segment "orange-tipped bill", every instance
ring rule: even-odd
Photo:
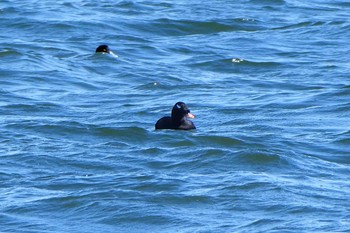
[[[191,119],[196,118],[194,117],[196,116],[191,113],[187,113],[186,116],[188,118],[193,118]]]

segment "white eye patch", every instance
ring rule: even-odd
[[[181,109],[181,106],[178,104],[176,104],[176,107],[179,109]]]

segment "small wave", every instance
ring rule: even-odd
[[[44,119],[44,121],[50,121],[59,116],[61,112],[66,112],[67,108],[59,104],[48,102],[37,101],[20,99],[13,101],[18,103],[7,104],[1,108],[6,111],[6,115],[11,116],[8,122],[11,127],[27,128],[27,122],[29,125],[29,127],[34,127],[36,123],[35,122],[39,119]],[[17,116],[14,118],[12,117]]]
[[[272,4],[279,5],[284,4],[287,2],[284,0],[250,0],[249,2],[253,4],[257,4],[261,5]]]
[[[0,51],[0,57],[10,57],[8,56],[18,57],[23,55],[24,54],[20,52],[13,49],[2,49],[4,50]]]
[[[343,7],[350,8],[350,2],[346,1],[337,1],[330,3],[330,2],[328,3],[338,6]]]
[[[233,146],[242,145],[244,142],[238,139],[230,137],[222,136],[215,136],[211,135],[213,136],[196,136],[194,140],[196,141],[196,144],[209,146],[224,146],[222,147]]]
[[[286,30],[298,28],[303,28],[313,26],[321,26],[325,24],[325,22],[319,22],[321,21],[316,22],[308,21],[306,22],[302,22],[294,24],[288,25],[286,26],[273,28],[272,30]]]
[[[349,145],[350,147],[350,136],[347,138],[345,138],[337,140],[336,142],[343,145]]]
[[[147,22],[147,25],[143,25],[146,23],[139,23],[135,26],[136,25],[129,25],[135,27],[135,29],[140,29],[161,35],[170,36],[180,36],[202,34],[210,34],[223,32],[238,31],[256,31],[265,29],[255,21],[245,20],[239,19],[215,21],[205,21],[183,20],[175,20],[166,18],[162,18],[151,22]]]
[[[347,132],[344,132],[338,135],[337,136],[338,139],[336,139],[335,143],[343,145],[350,145],[350,131],[345,131]]]
[[[14,123],[9,126],[19,128],[30,130],[32,130],[39,133],[49,134],[58,136],[58,135],[75,134],[81,135],[86,133],[89,129],[88,125],[83,124],[75,121],[58,121],[54,122],[49,119],[46,119],[46,122],[44,121],[25,120],[20,123]]]
[[[96,134],[96,135],[104,137],[116,137],[121,138],[125,137],[128,138],[133,136],[136,141],[138,139],[147,138],[148,134],[148,132],[146,129],[138,127],[132,127],[134,126],[128,127],[114,127],[116,128],[110,127],[102,127],[96,126],[89,129],[93,130]]]
[[[254,69],[266,69],[277,68],[282,66],[286,64],[283,63],[270,61],[251,61],[240,58],[223,58],[225,59],[209,60],[198,62],[192,62],[187,64],[188,66],[195,67],[212,71],[223,72],[232,73],[239,72],[245,69],[251,70]]]
[[[281,161],[281,156],[277,155],[279,154],[268,152],[262,152],[256,151],[258,152],[245,152],[240,154],[239,157],[244,160],[252,164],[262,164],[277,163]]]

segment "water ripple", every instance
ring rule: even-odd
[[[349,30],[347,3],[341,0],[330,2],[319,0],[305,2],[278,0],[206,1],[116,1],[13,1],[3,0],[0,8],[1,28],[0,69],[0,142],[1,230],[7,232],[253,232],[257,229],[266,232],[349,232],[349,143],[349,71],[347,41]],[[154,125],[158,118],[169,114],[176,100],[187,102],[195,116],[196,131],[155,130]],[[107,54],[95,54],[95,48],[106,43],[118,57]]]

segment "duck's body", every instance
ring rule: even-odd
[[[186,118],[192,118],[196,117],[194,115],[190,113],[190,111],[185,103],[181,102],[177,102],[173,107],[171,117],[163,117],[156,122],[155,127],[157,129],[168,129],[183,130],[187,130],[196,129],[196,128],[192,121],[191,121]]]
[[[186,130],[195,129],[195,127],[192,121],[185,119],[179,123],[174,121],[171,117],[164,117],[160,119],[159,119],[156,124],[155,127],[157,129],[173,129]]]

